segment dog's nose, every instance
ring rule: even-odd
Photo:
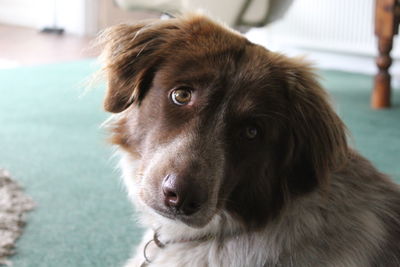
[[[164,177],[162,184],[162,189],[164,196],[164,204],[168,207],[178,212],[181,212],[186,215],[190,215],[198,211],[205,199],[201,193],[199,188],[193,184],[191,184],[184,177],[180,177],[174,174],[169,174]]]

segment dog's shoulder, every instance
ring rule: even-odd
[[[332,225],[332,229],[340,227],[345,230],[343,234],[347,232],[349,234],[341,237],[345,239],[347,244],[345,244],[350,250],[355,247],[358,254],[363,253],[365,258],[369,258],[367,266],[400,266],[400,186],[388,177],[387,175],[380,172],[372,165],[372,163],[356,152],[352,151],[349,155],[349,160],[342,170],[332,175],[332,191],[329,195],[332,200],[330,203],[337,212],[331,212],[331,214],[336,214],[336,227]]]
[[[385,227],[386,232],[385,237],[385,241],[381,244],[379,252],[374,259],[372,266],[400,266],[400,201],[400,193],[394,193],[392,196],[388,197],[387,209],[382,209],[380,213],[381,213],[381,217]]]

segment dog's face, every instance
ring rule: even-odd
[[[338,164],[346,149],[344,128],[341,121],[331,109],[322,90],[305,64],[271,52],[250,42],[242,36],[200,16],[193,16],[132,26],[119,26],[106,33],[105,67],[108,77],[108,89],[105,101],[105,110],[118,114],[113,123],[113,142],[122,148],[135,166],[135,172],[130,175],[128,184],[134,193],[137,201],[165,217],[182,222],[193,227],[204,227],[219,211],[225,211],[239,219],[248,227],[261,226],[278,214],[285,202],[309,192],[326,183],[327,173]]]

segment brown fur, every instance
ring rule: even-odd
[[[135,166],[135,172],[125,176],[128,187],[132,181],[139,187],[132,198],[172,221],[179,221],[195,229],[204,229],[217,214],[228,213],[245,233],[263,232],[289,214],[305,199],[322,207],[314,216],[328,219],[342,208],[331,211],[315,199],[327,204],[339,194],[357,194],[363,201],[349,200],[349,206],[356,205],[362,210],[370,199],[372,205],[382,205],[387,211],[371,211],[385,227],[378,235],[389,235],[368,254],[376,257],[367,260],[374,266],[394,266],[400,259],[397,243],[400,239],[399,229],[400,195],[397,185],[391,183],[347,146],[345,126],[330,106],[327,96],[309,66],[298,59],[290,59],[253,44],[240,35],[221,26],[204,17],[196,15],[162,21],[155,21],[134,25],[121,25],[104,32],[102,39],[105,45],[103,56],[108,85],[104,106],[107,111],[119,114],[112,120],[112,142],[120,147]],[[189,216],[173,212],[164,204],[163,178],[173,173],[189,193],[205,196],[199,211]],[[308,236],[311,247],[309,253],[293,245],[283,249],[278,257],[280,262],[297,259],[298,264],[281,266],[305,266],[302,262],[313,261],[306,256],[319,246],[313,236]],[[173,88],[192,88],[192,100],[188,105],[180,106],[174,105],[168,96]],[[243,130],[249,125],[257,126],[259,135],[253,140],[243,139]],[[374,190],[387,190],[393,201],[373,200]],[[319,227],[331,227],[321,231],[321,237],[332,243],[340,241],[328,237],[334,226],[327,223]],[[341,188],[347,183],[336,177],[355,177],[354,190]],[[325,258],[321,257],[319,263],[341,256],[341,250],[327,249],[330,254]],[[265,258],[263,265],[267,266],[271,259]],[[381,260],[386,260],[388,265],[378,265]],[[340,215],[346,217],[344,208]]]

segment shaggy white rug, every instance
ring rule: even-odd
[[[25,213],[30,210],[32,210],[34,206],[32,199],[24,194],[21,187],[14,181],[10,177],[9,173],[3,169],[0,169],[0,265],[11,265],[11,262],[7,260],[7,257],[15,253],[15,242],[22,233],[22,229],[25,224]]]

